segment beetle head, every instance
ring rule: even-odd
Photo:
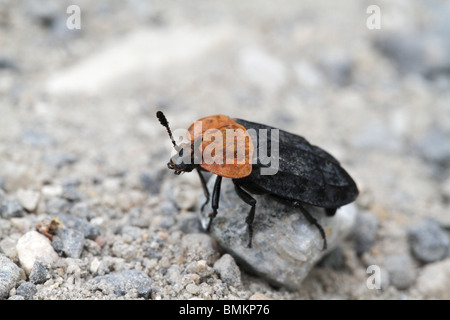
[[[167,119],[161,111],[157,111],[157,117],[162,125],[165,127],[173,144],[174,148],[177,152],[169,161],[167,165],[169,169],[174,170],[174,174],[178,175],[184,172],[190,172],[196,167],[193,160],[194,154],[193,149],[193,145],[186,143],[181,144],[177,145],[172,135]]]
[[[186,143],[185,144],[181,144],[177,150],[177,154],[171,157],[167,165],[169,169],[174,170],[174,174],[178,175],[184,172],[190,172],[196,167],[193,163],[192,152],[192,146]]]

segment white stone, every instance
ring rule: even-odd
[[[17,191],[17,197],[19,202],[22,206],[25,209],[30,212],[31,212],[35,211],[38,205],[40,197],[40,193],[36,191],[23,189],[22,188]]]
[[[58,197],[62,195],[63,191],[63,190],[62,186],[58,185],[46,185],[41,190],[43,195],[51,197]]]
[[[54,250],[48,238],[41,234],[36,231],[29,231],[20,238],[16,246],[18,256],[22,267],[28,275],[31,271],[35,261],[38,260],[51,264],[55,262],[58,258],[57,254]]]

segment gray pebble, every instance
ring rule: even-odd
[[[37,284],[42,284],[46,282],[48,280],[52,278],[52,271],[51,267],[47,264],[43,262],[36,260],[32,268],[32,270],[29,276],[29,279],[32,283]]]
[[[60,236],[62,244],[62,249],[64,253],[67,257],[76,258],[80,258],[83,250],[84,244],[84,237],[83,233],[77,230],[66,228],[58,232],[59,237]]]
[[[301,287],[303,280],[316,263],[322,258],[327,251],[323,251],[323,239],[315,226],[309,223],[299,209],[285,205],[267,196],[261,195],[252,195],[257,201],[255,217],[253,225],[253,247],[248,249],[248,231],[245,219],[251,207],[243,202],[236,193],[232,181],[227,179],[222,182],[218,214],[212,223],[211,234],[217,241],[221,247],[235,258],[239,265],[260,276],[277,286],[281,286],[296,290]],[[312,216],[316,218],[327,234],[328,249],[332,249],[349,234],[353,227],[356,216],[356,207],[353,203],[339,209],[334,217],[327,217],[323,209],[315,207],[307,207]],[[200,217],[204,229],[210,220],[207,214],[212,209],[208,206]],[[211,194],[214,182],[213,178],[208,184]],[[205,199],[199,198],[199,208]]]
[[[138,206],[131,208],[128,213],[129,224],[136,227],[145,228],[149,227],[151,223],[151,216],[145,209],[144,211],[142,207]]]
[[[370,250],[376,238],[379,222],[377,216],[373,213],[369,211],[363,211],[358,214],[356,218],[355,227],[353,231],[352,237],[356,253],[359,257],[364,253]]]
[[[339,86],[345,86],[351,84],[353,76],[353,71],[354,67],[352,61],[347,53],[343,51],[338,51],[334,50],[336,51],[331,51],[324,54],[320,57],[320,65],[323,70],[326,79]]]
[[[80,193],[75,187],[71,186],[64,186],[63,189],[61,197],[67,200],[74,202],[74,201],[78,201],[81,199],[81,195]]]
[[[8,297],[10,290],[16,287],[20,280],[25,280],[25,275],[24,271],[20,268],[12,261],[2,254],[0,254],[0,299],[4,299]]]
[[[450,238],[446,231],[440,226],[438,222],[431,219],[423,219],[421,223],[409,229],[408,238],[411,250],[415,257],[422,262],[427,263],[433,262],[444,259],[448,254],[450,243]]]
[[[76,156],[72,154],[66,153],[53,153],[49,154],[46,154],[43,159],[45,163],[46,163],[51,167],[58,169],[62,168],[64,166],[75,163],[78,160]]]
[[[121,227],[121,233],[130,236],[133,240],[137,240],[138,239],[144,234],[144,230],[138,227],[128,225]]]
[[[430,161],[439,165],[446,165],[450,164],[450,132],[444,132],[441,130],[433,129],[427,133],[416,143],[416,147],[421,155],[425,160]]]
[[[36,293],[37,291],[36,285],[30,282],[23,282],[16,290],[16,295],[24,296],[25,300],[31,300]]]
[[[241,274],[240,270],[232,256],[228,254],[224,254],[221,258],[214,263],[214,269],[219,273],[221,280],[235,287],[238,287],[242,285]]]
[[[24,212],[22,207],[18,201],[14,200],[5,200],[2,202],[1,211],[1,216],[4,218],[22,217],[24,216]]]
[[[96,213],[92,207],[92,206],[86,203],[82,202],[78,202],[73,205],[70,209],[70,214],[77,217],[88,221],[95,217],[96,217]]]
[[[197,215],[193,213],[184,213],[179,215],[178,214],[177,221],[178,227],[182,232],[186,234],[191,233],[197,233],[202,231],[202,228],[199,220]]]
[[[138,296],[144,298],[149,298],[151,291],[151,287],[152,283],[150,279],[144,272],[135,270],[127,270],[118,272],[103,276],[99,276],[93,279],[94,284],[90,290],[104,290],[108,292],[111,290],[118,296],[125,295],[129,291],[133,289],[137,290]]]
[[[388,58],[392,61],[397,68],[403,73],[418,73],[428,77],[434,77],[436,70],[445,70],[449,68],[450,64],[450,48],[443,32],[441,33],[434,31],[432,27],[422,32],[407,32],[392,34],[380,38],[375,41],[375,47]],[[428,50],[431,45],[436,51]],[[438,52],[441,54],[434,54]]]
[[[81,185],[81,182],[79,178],[78,177],[70,176],[69,177],[65,177],[61,179],[61,186],[62,184],[63,188],[65,187],[77,187]]]
[[[154,176],[152,176],[146,173],[141,173],[139,176],[139,180],[141,188],[145,191],[151,194],[157,194],[160,192],[161,184],[162,177],[164,173],[160,171],[159,173]]]
[[[192,233],[190,234],[184,235],[181,241],[182,248],[187,254],[192,256],[196,260],[206,260],[209,265],[213,264],[217,259],[215,247],[212,239],[209,235],[202,233]]]
[[[416,277],[416,270],[412,259],[409,255],[405,254],[394,254],[385,258],[383,262],[383,266],[387,271],[389,275],[389,280],[390,284],[400,290],[405,290],[409,288],[413,283]]]
[[[71,207],[71,203],[67,200],[62,198],[53,196],[45,200],[46,206],[46,208],[47,212],[51,213],[60,212],[67,212],[69,211]]]
[[[25,300],[24,296],[20,295],[14,295],[12,296],[11,296],[7,299],[10,300]]]
[[[59,235],[54,235],[52,239],[52,240],[51,244],[54,250],[60,257],[64,256],[64,246],[62,240]]]
[[[53,215],[60,218],[66,228],[73,229],[81,232],[84,236],[86,238],[93,240],[100,235],[100,229],[96,226],[91,225],[88,221],[71,215],[66,213],[61,212],[53,213]]]
[[[16,62],[8,58],[4,57],[0,57],[0,70],[3,69],[7,69],[15,71],[19,71],[19,67],[17,66]]]
[[[346,264],[342,247],[338,246],[339,247],[334,248],[319,261],[318,266],[323,267],[327,267],[331,268],[335,270],[342,270],[345,268]]]
[[[164,229],[168,229],[174,225],[175,225],[176,221],[176,218],[172,216],[162,216],[158,221],[158,225],[159,227]]]

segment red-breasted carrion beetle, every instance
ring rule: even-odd
[[[333,216],[339,207],[354,201],[359,193],[355,182],[335,158],[324,150],[311,144],[303,137],[269,126],[240,119],[232,119],[224,115],[216,115],[199,119],[191,125],[186,134],[188,142],[179,145],[175,142],[167,120],[162,112],[158,111],[156,115],[160,122],[166,129],[177,153],[169,161],[168,168],[174,170],[175,174],[197,170],[206,199],[201,210],[210,202],[210,195],[202,171],[208,171],[217,175],[212,194],[212,211],[209,215],[208,232],[218,209],[221,183],[223,177],[232,179],[238,196],[251,207],[246,219],[249,237],[248,248],[252,245],[253,230],[252,225],[255,215],[256,201],[250,194],[266,194],[283,203],[300,209],[307,220],[317,228],[323,239],[323,249],[327,248],[326,236],[322,227],[304,206],[304,204],[324,208],[327,216]]]

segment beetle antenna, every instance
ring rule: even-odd
[[[176,143],[174,139],[168,122],[165,116],[162,111],[157,111],[156,115],[161,125],[165,127],[168,133],[174,147],[177,151],[180,149],[178,145]]]

